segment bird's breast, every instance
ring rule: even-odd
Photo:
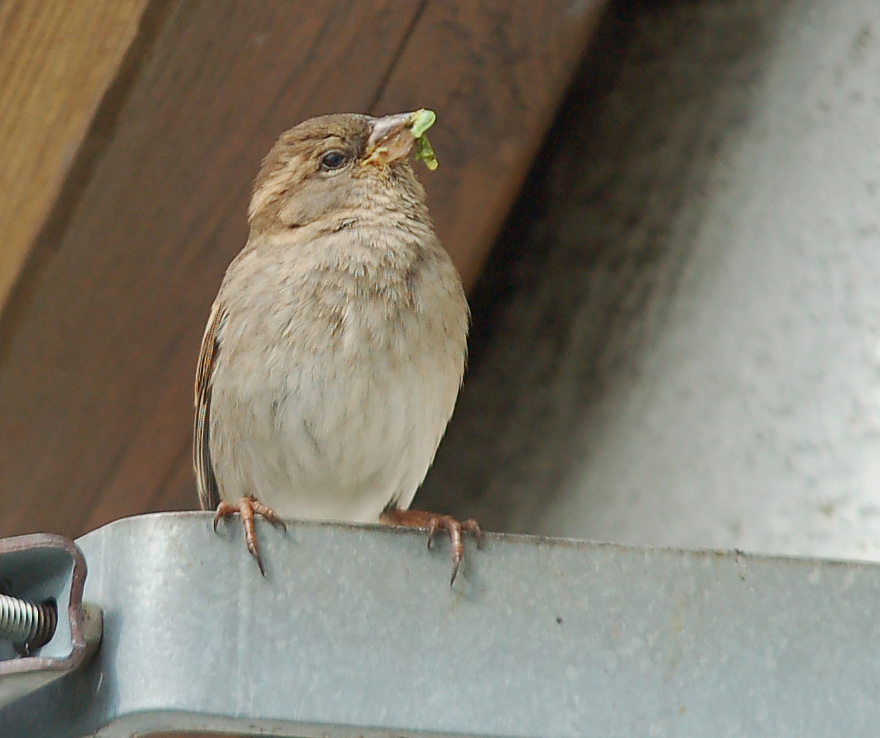
[[[352,261],[343,268],[316,269],[285,289],[258,287],[249,305],[230,306],[220,342],[214,376],[211,423],[212,457],[224,459],[216,469],[224,498],[253,493],[285,516],[370,522],[377,520],[382,508],[394,497],[407,505],[428,469],[453,409],[464,367],[467,324],[467,306],[451,264],[432,267],[430,260],[421,259],[400,269]]]

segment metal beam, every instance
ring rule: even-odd
[[[636,736],[876,736],[880,719],[880,568],[876,565],[639,548],[491,534],[482,552],[469,543],[464,566],[453,590],[449,586],[448,541],[430,553],[416,531],[294,522],[287,533],[259,525],[268,576],[261,578],[245,549],[239,524],[229,524],[212,534],[209,513],[181,513],[125,518],[78,540],[89,567],[83,598],[104,609],[104,639],[91,664],[0,710],[0,732],[6,738],[132,735],[174,730],[224,731],[289,736],[498,736],[515,737]]]

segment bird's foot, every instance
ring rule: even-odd
[[[215,533],[220,521],[238,513],[245,529],[245,537],[248,550],[255,560],[259,568],[261,575],[265,576],[265,570],[259,551],[254,520],[255,515],[259,515],[272,524],[280,527],[286,531],[286,524],[275,511],[262,503],[253,496],[249,495],[242,498],[235,504],[222,501],[218,504],[213,522],[213,526]]]
[[[454,584],[464,554],[463,531],[471,532],[476,540],[478,549],[482,547],[482,530],[476,520],[470,519],[460,521],[450,515],[414,510],[405,510],[395,507],[390,507],[382,513],[381,521],[387,524],[414,527],[426,530],[428,534],[427,546],[430,551],[437,532],[444,530],[448,531],[452,545],[452,558],[453,564],[450,585]]]

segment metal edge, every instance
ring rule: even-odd
[[[84,624],[84,616],[82,599],[87,568],[83,553],[74,541],[61,535],[46,533],[35,533],[10,538],[0,539],[0,555],[35,549],[59,549],[70,555],[73,562],[70,595],[67,610],[71,633],[72,652],[64,659],[27,656],[17,659],[0,661],[0,678],[9,675],[42,672],[58,672],[58,676],[78,668],[85,660],[87,653],[87,640]]]

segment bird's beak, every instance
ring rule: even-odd
[[[371,121],[371,130],[367,144],[365,157],[361,164],[387,165],[406,156],[411,150],[416,139],[413,128],[423,111],[415,111],[376,118]]]

